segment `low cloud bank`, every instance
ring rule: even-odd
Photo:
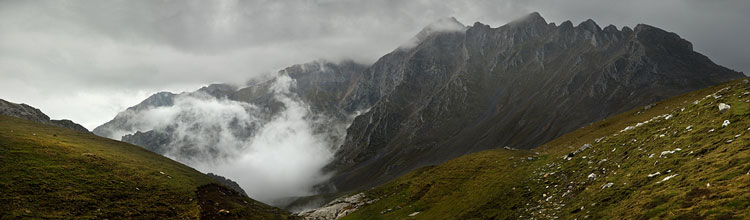
[[[216,98],[200,92],[181,94],[175,97],[173,105],[153,108],[132,115],[130,121],[134,126],[134,131],[117,131],[115,135],[152,131],[162,135],[160,140],[166,140],[166,144],[161,146],[165,156],[187,164],[203,172],[212,172],[234,180],[253,198],[266,203],[280,205],[284,198],[311,195],[315,193],[313,187],[327,180],[330,176],[321,171],[324,166],[332,160],[338,138],[330,137],[344,134],[345,125],[335,129],[318,129],[324,122],[325,116],[312,114],[308,105],[303,102],[294,94],[289,92],[289,87],[294,86],[295,81],[285,75],[277,77],[273,87],[274,99],[285,106],[282,110],[273,114],[264,108],[243,102]]]

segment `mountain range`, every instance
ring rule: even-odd
[[[370,65],[349,61],[318,61],[290,66],[267,78],[253,80],[245,85],[211,84],[189,93],[158,92],[91,131],[69,120],[54,120],[35,107],[0,100],[0,214],[3,218],[290,219],[747,219],[750,157],[747,150],[750,107],[750,83],[744,74],[715,64],[678,35],[646,24],[620,28],[610,25],[602,28],[591,19],[574,26],[573,22],[549,23],[539,14],[535,12],[496,28],[477,22],[469,27],[450,17],[428,25],[409,40]],[[321,157],[305,166],[313,166],[315,195],[296,195],[279,204],[296,214],[252,200],[253,191],[241,189],[243,184],[213,173],[203,174],[193,164],[213,164],[236,157],[268,132],[267,127],[283,131],[270,136],[283,139],[294,133],[310,140],[285,143],[303,151],[324,144],[323,154],[305,151],[307,157]]]
[[[220,84],[211,85],[190,93],[174,94],[166,92],[156,94],[119,114],[111,121],[93,130],[95,134],[136,144],[166,155],[168,146],[180,143],[168,126],[158,129],[138,128],[137,117],[144,110],[173,105],[175,97],[203,95],[247,103],[260,107],[255,125],[237,127],[235,133],[244,138],[251,137],[260,126],[286,107],[276,96],[281,93],[273,87],[288,76],[294,82],[287,94],[308,107],[318,133],[327,135],[336,153],[332,162],[325,167],[325,171],[335,173],[325,191],[354,191],[379,185],[420,167],[439,164],[465,154],[498,148],[531,149],[581,127],[631,109],[691,91],[743,77],[742,73],[717,65],[704,55],[694,51],[691,43],[675,34],[646,24],[619,28],[611,25],[602,28],[591,19],[576,25],[569,21],[559,24],[549,23],[536,12],[502,26],[494,28],[478,22],[468,27],[452,18],[440,20],[424,28],[413,39],[369,65],[346,62],[334,63],[322,61],[292,66],[281,71],[271,79],[241,88]],[[198,154],[189,144],[179,144],[179,157],[191,158]]]
[[[456,31],[436,32],[420,37],[421,41],[413,48],[400,48],[383,57],[362,73],[364,80],[358,81],[355,94],[367,94],[353,97],[354,103],[365,103],[369,110],[355,119],[347,131],[346,139],[328,168],[338,173],[332,180],[341,191],[355,190],[378,185],[419,167],[438,164],[468,153],[505,147],[521,149],[530,149],[583,126],[636,107],[740,77],[744,75],[716,64],[706,57],[694,51],[691,43],[675,34],[645,24],[618,29],[611,25],[602,29],[592,19],[575,26],[569,21],[559,24],[547,23],[538,13],[533,13],[495,29],[480,23]],[[455,26],[464,26],[451,19]]]

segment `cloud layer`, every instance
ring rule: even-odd
[[[308,106],[288,89],[296,83],[290,77],[283,75],[276,79],[272,88],[275,99],[284,105],[283,110],[273,114],[251,104],[224,99],[219,99],[201,92],[179,94],[175,96],[173,105],[146,109],[130,116],[128,122],[134,126],[132,131],[112,131],[116,139],[120,136],[138,131],[145,132],[155,132],[166,135],[156,139],[163,142],[158,151],[171,158],[191,166],[203,172],[212,172],[234,180],[254,199],[270,204],[281,204],[285,198],[311,195],[316,193],[312,187],[327,180],[330,176],[320,170],[332,160],[335,149],[340,143],[334,143],[336,139],[330,139],[331,135],[341,135],[344,129],[343,125],[331,133],[316,131],[315,126],[321,126],[325,115],[312,115]]]
[[[256,0],[252,1],[155,1],[145,0],[123,1],[21,1],[7,0],[0,3],[0,97],[15,102],[24,102],[39,107],[54,118],[70,118],[90,128],[107,121],[118,112],[158,91],[190,91],[208,83],[223,82],[241,84],[254,77],[266,75],[284,67],[317,59],[335,60],[348,58],[364,62],[371,62],[408,41],[425,26],[438,19],[453,16],[467,25],[476,21],[497,26],[536,10],[550,22],[572,20],[575,24],[591,17],[603,26],[609,24],[633,26],[638,23],[648,23],[677,33],[694,43],[696,50],[706,54],[718,63],[740,71],[748,72],[747,53],[750,49],[750,29],[746,28],[747,13],[750,4],[743,0],[705,1],[695,0],[632,1],[603,0],[559,0],[379,1],[303,0],[281,1]]]

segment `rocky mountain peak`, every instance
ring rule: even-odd
[[[431,36],[436,33],[455,32],[460,32],[464,31],[468,28],[454,17],[448,17],[439,19],[431,23],[425,27],[416,35],[405,43],[400,46],[401,49],[408,49],[416,47],[420,43]]]
[[[591,19],[587,19],[587,20],[579,24],[578,27],[583,29],[586,30],[597,33],[597,32],[601,32],[602,30],[598,24],[594,21]]]
[[[650,25],[644,24],[637,24],[634,29],[634,32],[641,32],[655,29],[659,29]]]
[[[212,96],[217,97],[226,97],[237,90],[238,89],[234,86],[226,84],[210,84],[210,85],[200,88],[198,91],[204,92]]]
[[[422,29],[415,37],[422,40],[434,33],[443,32],[449,32],[462,31],[466,29],[466,26],[460,22],[454,17],[450,17],[446,18],[442,18],[435,21],[431,23]]]
[[[435,31],[444,30],[460,30],[465,28],[465,25],[457,20],[455,17],[447,17],[445,18],[441,18],[431,23],[422,30],[431,30]]]
[[[609,33],[613,33],[618,31],[617,27],[611,24],[607,26],[603,29],[604,32]]]
[[[630,27],[626,26],[623,26],[621,30],[622,33],[628,35],[633,33],[633,31]]]
[[[475,28],[478,27],[485,27],[489,28],[491,26],[482,23],[478,21],[474,23],[471,27]]]
[[[531,13],[526,15],[509,23],[509,24],[514,25],[528,25],[545,26],[548,24],[544,18],[537,12],[533,12]]]
[[[549,27],[554,27],[554,24],[548,24],[544,18],[537,12],[533,12],[518,19],[514,20],[507,24],[498,28],[505,29],[511,31],[514,36],[521,37],[538,36],[549,30]]]
[[[573,23],[569,20],[563,22],[557,27],[561,30],[572,29],[574,28]]]
[[[656,27],[645,24],[638,24],[633,30],[635,37],[642,43],[651,46],[652,50],[650,50],[652,53],[669,51],[671,53],[693,53],[693,47],[692,43],[682,38],[678,35],[674,33],[666,31]],[[708,60],[706,57],[701,55],[704,60]]]
[[[155,107],[168,106],[174,105],[173,104],[173,97],[177,95],[176,94],[169,92],[164,91],[153,94],[149,97],[138,104],[134,106],[127,108],[133,110],[137,110]]]

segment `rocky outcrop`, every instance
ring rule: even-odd
[[[532,148],[584,125],[630,109],[690,91],[741,77],[742,74],[720,66],[693,50],[692,44],[675,34],[644,24],[638,24],[635,28],[607,26],[603,30],[591,19],[574,26],[569,20],[560,24],[548,23],[536,12],[525,17],[500,27],[493,28],[478,22],[463,31],[439,32],[421,38],[420,43],[412,48],[400,48],[381,58],[363,73],[344,103],[344,108],[369,110],[356,118],[347,131],[346,139],[329,168],[337,173],[332,180],[341,191],[360,189],[380,184],[421,166],[434,165],[467,153],[505,146],[525,149]]]
[[[352,212],[356,211],[361,206],[373,203],[379,201],[376,199],[368,199],[364,193],[360,193],[353,195],[339,198],[319,208],[302,212],[295,214],[309,220],[333,220],[341,218]]]
[[[38,109],[28,105],[24,104],[19,104],[13,103],[0,99],[0,115],[6,115],[24,119],[41,123],[46,124],[67,128],[78,131],[83,132],[89,132],[86,128],[70,120],[65,119],[61,120],[51,120],[48,116]]]
[[[719,103],[718,107],[718,111],[719,109],[720,113],[724,113],[725,112],[731,108],[731,106],[725,103]]]
[[[238,183],[232,180],[216,174],[210,173],[205,174],[227,187],[247,197],[248,196],[246,192],[242,189]]]

